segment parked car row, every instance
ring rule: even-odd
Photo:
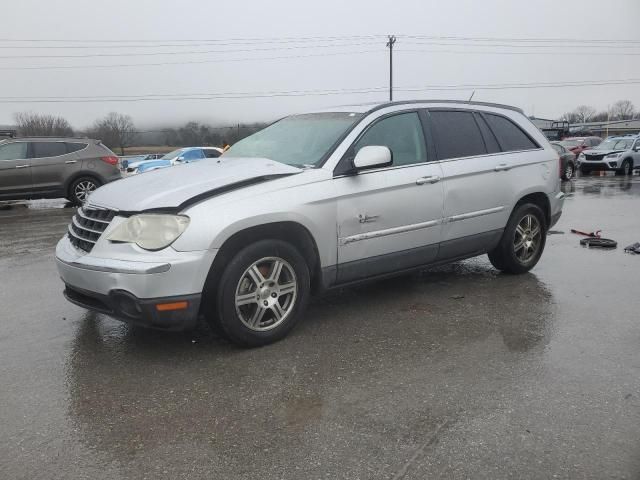
[[[222,148],[214,147],[188,147],[175,150],[159,158],[153,159],[145,159],[128,163],[126,170],[127,174],[133,174],[142,173],[172,166],[183,163],[189,163],[198,161],[207,158],[218,158],[223,152]]]
[[[614,136],[608,137],[594,148],[583,150],[579,155],[577,161],[581,172],[587,174],[593,171],[614,171],[620,175],[631,175],[634,169],[640,168],[640,135],[636,134],[634,135]]]

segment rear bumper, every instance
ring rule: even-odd
[[[549,228],[553,227],[558,221],[561,216],[564,203],[565,199],[565,194],[561,191],[549,196],[550,204],[550,223],[548,227]]]
[[[148,299],[140,299],[125,290],[114,290],[106,295],[77,288],[69,285],[65,285],[64,295],[67,300],[86,309],[106,314],[114,318],[130,324],[151,328],[167,330],[187,330],[196,327],[201,298],[200,294],[172,297]],[[181,307],[175,310],[167,309]]]

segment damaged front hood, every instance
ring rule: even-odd
[[[161,209],[180,209],[195,201],[270,179],[299,173],[304,170],[263,158],[230,158],[206,159],[192,163],[179,165],[136,175],[104,185],[89,196],[88,203],[94,205],[122,211],[133,212]]]

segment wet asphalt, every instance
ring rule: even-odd
[[[334,292],[313,301],[303,322],[286,340],[261,349],[241,350],[211,335],[205,327],[185,335],[137,329],[67,303],[53,261],[55,243],[64,233],[73,211],[60,202],[37,202],[0,211],[0,479],[114,479],[143,478],[236,479],[615,478],[640,479],[640,257],[624,253],[622,247],[640,240],[640,178],[605,177],[579,178],[564,186],[567,197],[563,216],[550,235],[543,258],[532,272],[519,276],[499,275],[483,257],[403,277]],[[615,251],[585,249],[568,229],[601,230],[620,244]]]

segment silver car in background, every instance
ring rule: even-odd
[[[56,260],[67,298],[74,303],[130,323],[169,330],[192,328],[201,314],[220,332],[241,346],[260,346],[283,338],[301,318],[311,293],[488,253],[492,265],[507,273],[524,273],[536,265],[544,249],[547,231],[561,215],[564,197],[560,189],[558,155],[540,131],[516,108],[493,104],[451,101],[417,101],[348,107],[288,117],[239,142],[218,159],[149,172],[100,188],[74,216],[68,232],[57,245]]]

